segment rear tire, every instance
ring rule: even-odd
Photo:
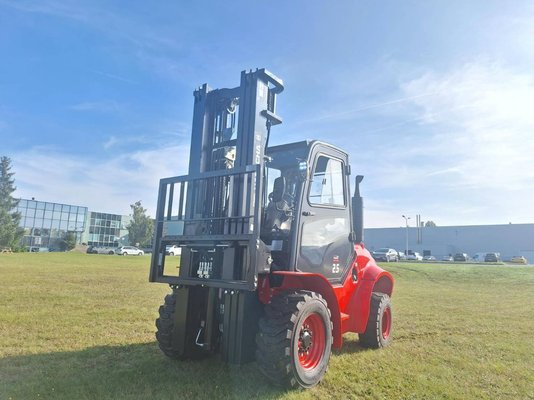
[[[332,339],[332,325],[330,311],[325,300],[318,293],[305,291],[297,291],[282,294],[273,298],[265,308],[265,317],[261,318],[259,324],[259,332],[256,337],[257,348],[256,353],[256,358],[259,368],[266,377],[276,385],[293,388],[298,386],[308,388],[315,386],[323,377],[327,369],[331,353]]]
[[[365,347],[374,348],[379,348],[384,347],[390,344],[392,337],[392,317],[391,302],[390,297],[386,294],[376,292],[372,294],[370,308],[370,312],[366,329],[364,333],[359,335],[360,344]]]

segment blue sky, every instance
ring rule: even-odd
[[[192,91],[205,81],[213,87],[237,87],[241,70],[265,66],[284,80],[286,89],[279,98],[278,111],[285,123],[273,130],[272,143],[312,139],[323,139],[350,151],[353,171],[366,176],[362,190],[366,200],[366,227],[402,226],[402,214],[434,221],[439,225],[534,222],[534,60],[534,7],[530,1],[381,1],[170,2],[118,1],[0,1],[0,154],[12,157],[20,197],[84,205],[95,211],[129,213],[129,204],[140,199],[154,216],[158,178],[186,173],[193,100]]]

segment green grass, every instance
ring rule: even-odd
[[[319,386],[307,391],[281,391],[267,383],[253,363],[240,368],[228,366],[213,358],[196,362],[177,362],[167,359],[160,352],[154,340],[154,320],[167,286],[147,283],[149,257],[125,257],[98,255],[49,253],[0,255],[0,399],[138,399],[255,398],[280,399],[534,399],[534,268],[463,265],[385,264],[397,280],[393,296],[395,318],[394,341],[388,349],[367,351],[359,346],[356,335],[346,335],[343,350],[334,352],[326,377]]]

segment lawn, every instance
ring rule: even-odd
[[[99,255],[49,253],[45,254],[0,254],[0,399],[197,399],[245,398],[288,399],[534,399],[534,267],[527,267],[392,263],[384,265],[397,279],[393,299],[395,318],[394,340],[390,347],[382,350],[366,350],[358,346],[357,335],[346,335],[344,348],[334,353],[324,380],[312,390],[285,392],[269,385],[253,363],[240,368],[226,365],[214,358],[195,362],[176,362],[163,357],[155,343],[154,324],[158,307],[168,289],[165,285],[147,283],[149,257],[126,257]]]

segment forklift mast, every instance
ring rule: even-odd
[[[267,248],[260,240],[265,152],[268,143],[271,126],[282,123],[281,118],[276,113],[277,95],[283,91],[283,82],[267,70],[259,69],[255,71],[242,71],[240,86],[229,89],[211,89],[206,83],[194,92],[194,110],[188,175],[162,179],[160,183],[155,229],[154,249],[151,266],[150,281],[174,284],[200,284],[217,288],[253,290],[257,289],[258,273],[270,271],[270,259]],[[180,245],[181,257],[179,268],[174,265],[166,266],[165,251],[168,245]]]
[[[177,357],[189,357],[201,352],[220,352],[222,360],[236,365],[254,360],[254,340],[262,307],[256,292],[259,272],[270,272],[272,260],[269,249],[260,238],[264,184],[265,154],[271,127],[282,122],[276,111],[276,96],[283,91],[283,82],[264,68],[254,71],[242,71],[240,86],[230,89],[212,89],[205,84],[194,92],[194,110],[188,175],[161,179],[157,207],[154,244],[149,281],[167,283],[173,288],[173,328],[170,346]],[[165,257],[166,247],[173,245],[181,247],[181,258],[177,266],[174,257]]]

